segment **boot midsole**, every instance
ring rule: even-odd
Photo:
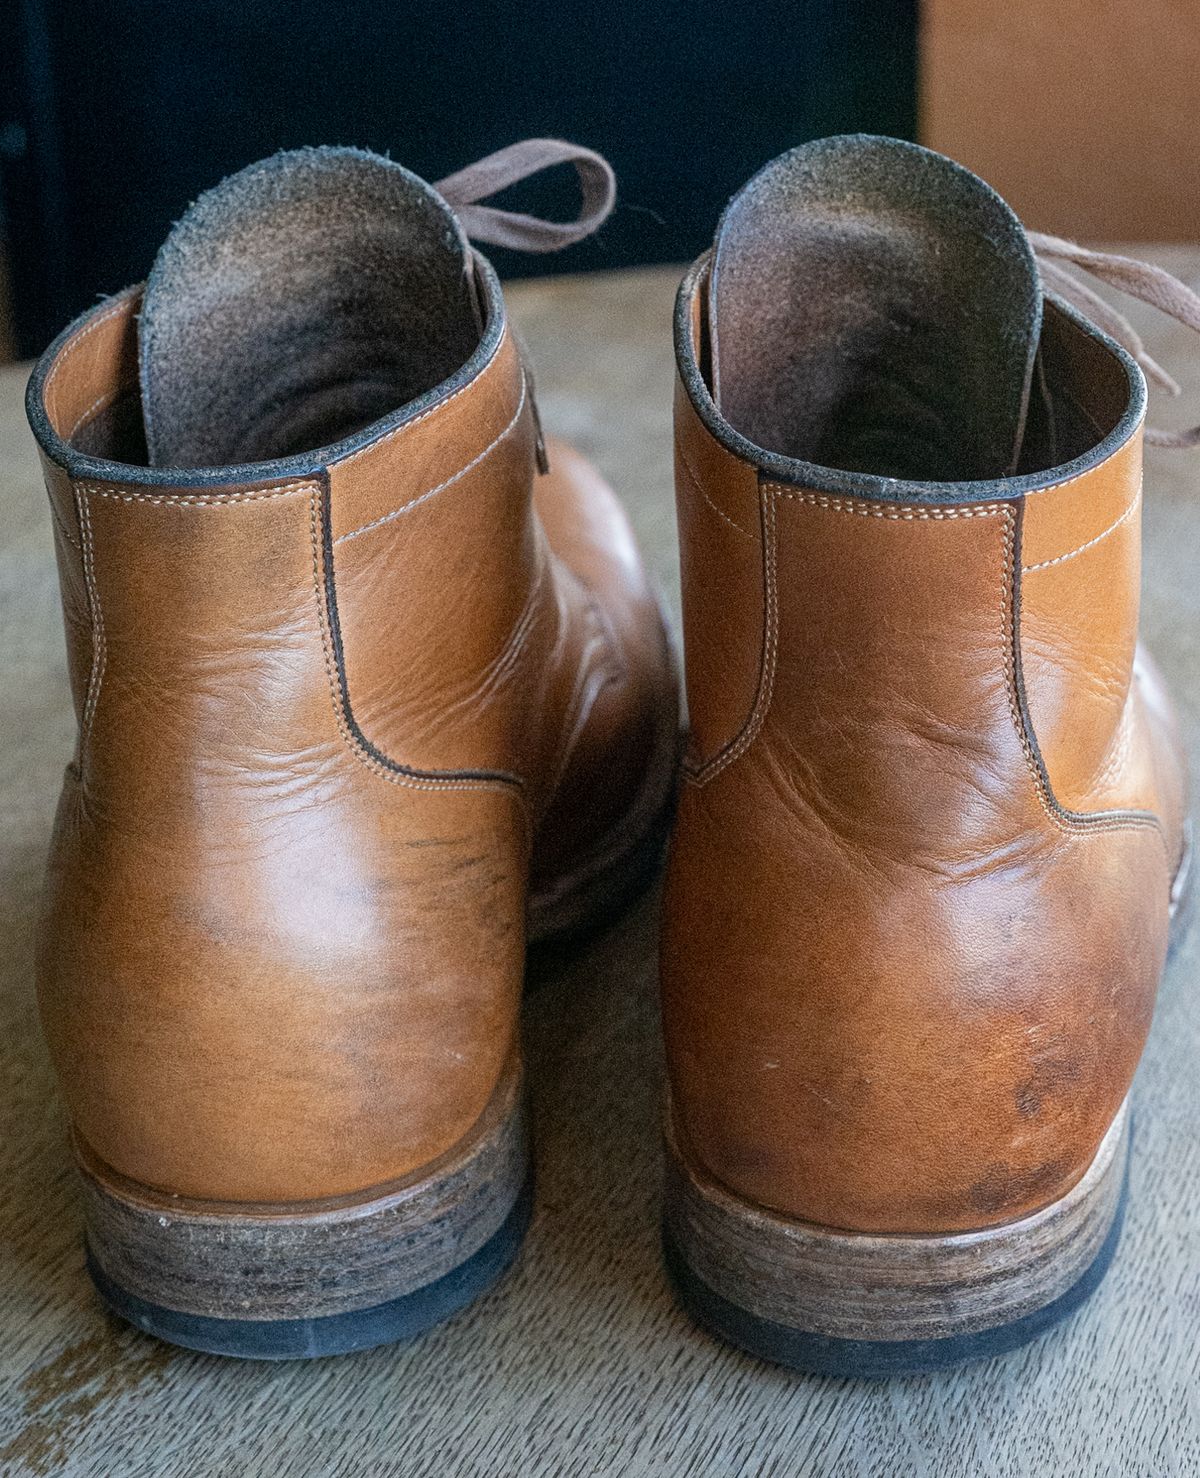
[[[475,1128],[460,1144],[417,1173],[357,1196],[286,1206],[249,1206],[173,1197],[128,1181],[100,1163],[84,1145],[75,1145],[83,1181],[88,1251],[107,1280],[140,1300],[182,1313],[225,1319],[264,1320],[315,1319],[367,1309],[425,1287],[460,1266],[489,1241],[506,1220],[526,1183],[530,1162],[527,1123],[519,1064],[513,1061]]]
[[[843,1340],[904,1341],[949,1338],[1008,1325],[1057,1300],[1080,1279],[1105,1244],[1119,1206],[1129,1138],[1127,1105],[1122,1105],[1088,1170],[1070,1192],[1051,1205],[1021,1220],[976,1232],[932,1236],[853,1233],[802,1222],[745,1202],[687,1161],[669,1127],[665,1214],[668,1233],[691,1271],[726,1302],[770,1323]]]

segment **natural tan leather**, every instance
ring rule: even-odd
[[[1054,300],[1047,300],[1046,373],[1082,377],[1117,428],[1078,474],[1000,480],[986,502],[892,502],[779,479],[728,435],[702,381],[705,268],[701,262],[682,289],[676,443],[691,752],[669,866],[662,944],[663,1005],[674,1128],[689,1155],[740,1196],[793,1217],[853,1231],[932,1233],[987,1227],[1028,1214],[1062,1196],[1085,1171],[1128,1090],[1145,1040],[1167,943],[1169,893],[1183,852],[1184,772],[1180,745],[1160,678],[1137,648],[1142,434],[1110,401],[1132,392],[1117,353]]]
[[[303,476],[191,479],[95,460],[98,424],[137,400],[134,290],[79,322],[35,376],[33,397],[55,522],[79,742],[58,809],[40,937],[39,988],[44,1024],[78,1136],[120,1175],[167,1192],[219,1201],[290,1202],[352,1193],[409,1173],[455,1144],[483,1112],[515,1044],[531,872],[547,886],[631,847],[670,794],[678,709],[664,631],[616,499],[580,457],[552,445],[548,477],[535,474],[536,425],[528,375],[509,329],[457,388]],[[504,309],[491,277],[479,290],[495,315]]]

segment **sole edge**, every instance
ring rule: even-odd
[[[1075,1312],[1092,1295],[1107,1273],[1120,1239],[1128,1196],[1128,1156],[1117,1207],[1105,1239],[1091,1263],[1074,1283],[1050,1303],[1015,1320],[988,1329],[937,1338],[874,1341],[825,1335],[792,1328],[749,1312],[717,1293],[693,1272],[666,1223],[663,1228],[663,1253],[666,1272],[682,1308],[701,1328],[757,1358],[805,1374],[874,1379],[930,1373],[1008,1353],[1036,1339]]]
[[[182,1312],[151,1302],[121,1287],[107,1276],[87,1245],[87,1270],[101,1297],[119,1316],[137,1328],[177,1346],[212,1354],[262,1360],[305,1359],[344,1354],[413,1339],[454,1315],[496,1284],[515,1262],[531,1218],[533,1202],[533,1178],[531,1173],[501,1226],[468,1259],[429,1284],[366,1309],[295,1319],[234,1319]]]

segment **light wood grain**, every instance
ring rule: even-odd
[[[1132,1203],[1114,1270],[1092,1303],[1059,1332],[1011,1357],[957,1372],[881,1384],[794,1377],[721,1347],[691,1327],[670,1301],[659,1264],[660,1068],[655,1032],[655,905],[652,897],[539,988],[529,1003],[527,1037],[540,1184],[529,1248],[514,1274],[483,1302],[414,1346],[303,1364],[261,1367],[168,1349],[106,1318],[83,1273],[79,1200],[31,994],[31,929],[53,804],[72,735],[48,518],[19,404],[24,374],[0,370],[0,735],[0,1473],[210,1478],[293,1475],[467,1478],[749,1474],[772,1478],[1108,1478],[1167,1478],[1200,1472],[1200,1033],[1195,934],[1174,957],[1134,1099]],[[632,510],[640,535],[677,610],[669,421],[672,378],[669,319],[674,273],[654,271],[521,285],[511,296],[537,364],[547,424],[595,454]],[[1150,642],[1179,692],[1189,733],[1199,735],[1200,458],[1154,456],[1147,475],[1145,624]],[[1183,335],[1143,320],[1151,349],[1183,380],[1191,402],[1158,418],[1200,420],[1200,358]],[[1172,260],[1200,276],[1200,253]]]

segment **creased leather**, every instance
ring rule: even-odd
[[[68,645],[81,727],[79,762],[68,770],[55,827],[39,940],[39,996],[47,1036],[77,1134],[111,1168],[147,1187],[208,1200],[289,1203],[361,1191],[420,1169],[464,1136],[489,1100],[515,1042],[524,961],[528,881],[549,851],[569,870],[643,788],[651,731],[678,705],[660,623],[619,505],[594,472],[563,449],[535,492],[534,433],[519,357],[506,333],[497,356],[471,381],[401,431],[309,477],[175,487],[132,466],[126,479],[68,475],[70,448],[47,460],[50,495],[78,544],[60,544]],[[135,295],[89,319],[59,352],[48,409],[54,430],[69,433],[86,407],[129,389]],[[355,539],[342,538],[441,484],[444,490]],[[586,548],[560,534],[573,518],[587,524]],[[562,511],[544,527],[535,510],[548,499]]]
[[[670,858],[662,941],[663,1006],[672,1112],[689,1153],[741,1197],[790,1216],[852,1231],[933,1234],[993,1226],[1049,1205],[1083,1174],[1129,1088],[1143,1045],[1166,948],[1169,890],[1181,849],[1183,763],[1168,703],[1148,660],[1135,657],[1137,553],[1109,538],[1102,581],[1088,567],[1092,551],[1056,566],[1053,588],[1020,571],[1022,498],[925,506],[874,502],[758,479],[766,548],[761,583],[749,583],[722,520],[695,518],[697,491],[687,476],[680,483],[685,608],[703,611],[686,629],[689,714],[700,734],[728,732],[729,682],[744,699],[748,672],[759,666],[766,684],[736,758],[685,786]],[[1122,504],[1141,478],[1138,438],[1090,471],[1091,496],[1053,487],[1023,500],[1040,556],[1091,536],[1098,505]],[[678,443],[712,480],[700,491],[723,509],[733,494],[717,459],[697,456],[698,422],[682,404]],[[1108,812],[1090,823],[1067,814],[1073,805]],[[1079,731],[1053,718],[1078,710]],[[1117,745],[1126,759],[1104,769]],[[692,664],[695,631],[706,641]]]

